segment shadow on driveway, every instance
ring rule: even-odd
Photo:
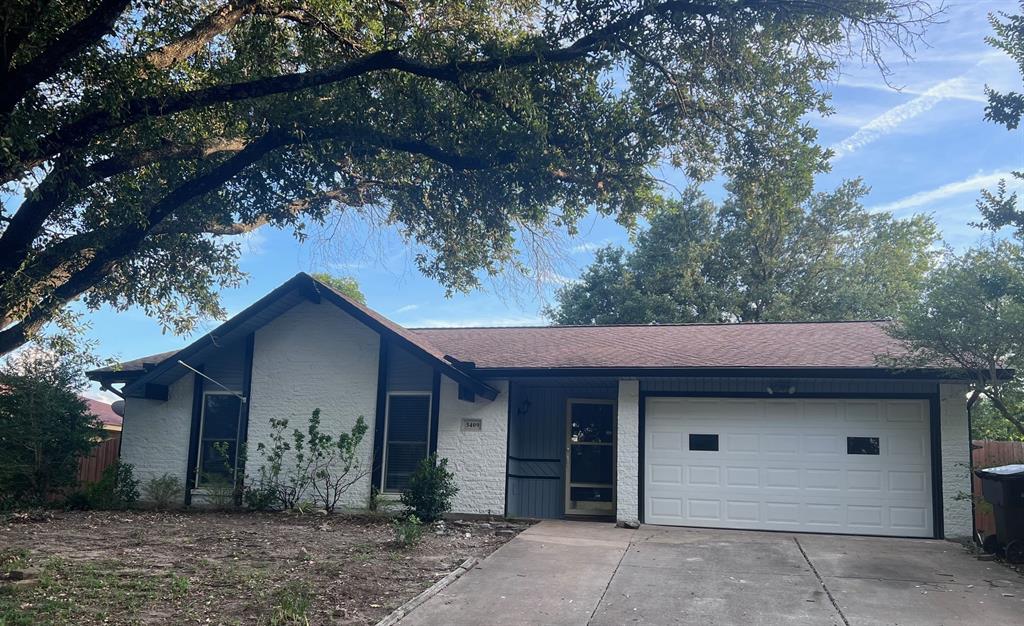
[[[529,528],[403,620],[402,624],[714,624],[949,624],[1024,625],[1024,582],[1019,575],[997,563],[979,561],[957,544],[941,541],[656,527],[647,526],[635,531],[614,528],[611,524],[546,521]]]

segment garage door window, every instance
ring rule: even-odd
[[[880,441],[878,437],[847,437],[847,453],[850,455],[879,455],[880,451]]]
[[[689,450],[694,451],[718,451],[719,447],[718,434],[689,434]]]

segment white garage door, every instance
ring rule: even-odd
[[[928,537],[933,535],[928,404],[924,400],[648,398],[645,415],[644,514],[646,523],[729,528]]]

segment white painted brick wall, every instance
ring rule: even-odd
[[[477,396],[475,403],[458,400],[458,384],[442,375],[437,454],[439,458],[449,458],[449,468],[454,474],[459,490],[454,502],[453,513],[504,515],[508,412],[508,381],[491,382],[500,394],[491,402]],[[462,418],[477,418],[482,420],[481,432],[461,432]]]
[[[167,473],[178,478],[184,484],[186,473],[192,408],[193,374],[184,376],[170,386],[167,402],[137,398],[128,398],[125,403],[125,414],[122,433],[121,457],[124,462],[133,465],[136,477],[144,484],[149,480]]]
[[[639,382],[635,380],[620,380],[618,391],[617,427],[616,516],[618,520],[638,520],[639,504]]]
[[[942,476],[942,491],[944,514],[944,529],[946,538],[953,539],[971,538],[972,533],[972,512],[970,499],[963,496],[971,494],[969,429],[966,402],[967,387],[962,384],[940,384],[940,421]]]
[[[269,443],[271,418],[287,418],[289,436],[293,428],[305,429],[310,415],[315,408],[321,408],[321,431],[331,434],[349,431],[359,416],[363,416],[369,429],[360,446],[361,463],[367,475],[349,489],[342,503],[346,507],[366,508],[370,491],[370,475],[376,400],[379,338],[376,333],[332,304],[303,302],[283,314],[256,332],[255,339],[249,421],[247,474],[254,477],[261,460],[257,447],[260,442]]]

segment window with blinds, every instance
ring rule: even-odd
[[[384,491],[401,491],[407,487],[409,478],[429,452],[430,412],[430,395],[391,394],[388,398],[388,408],[385,444]]]

